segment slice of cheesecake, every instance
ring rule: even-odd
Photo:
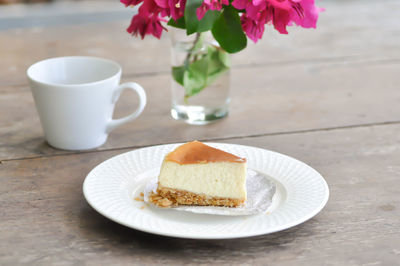
[[[150,198],[152,202],[160,206],[164,207],[180,205],[220,206],[235,207],[242,205],[246,199],[246,159],[234,155],[209,146],[197,141],[193,141],[182,145],[178,147],[164,158],[161,169],[158,182],[157,194],[152,195]]]

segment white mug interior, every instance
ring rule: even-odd
[[[37,82],[50,85],[78,85],[97,82],[111,78],[121,72],[121,67],[116,63],[110,60],[100,58],[84,56],[71,56],[67,57],[61,57],[48,59],[35,63],[26,71],[29,78]]]

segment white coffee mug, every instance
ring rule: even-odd
[[[70,150],[83,150],[96,148],[104,144],[110,132],[117,127],[135,119],[141,114],[146,104],[146,93],[139,84],[132,82],[119,85],[122,70],[118,64],[106,59],[82,56],[72,56],[47,59],[34,64],[27,69],[27,74],[46,139],[51,146],[61,149]],[[131,89],[137,93],[140,101],[138,107],[132,114],[120,119],[113,120],[112,116],[115,105],[123,89]]]

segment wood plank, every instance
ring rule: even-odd
[[[385,1],[385,6],[376,1],[354,0],[352,1],[326,1],[319,3],[328,9],[321,16],[317,30],[305,30],[297,28],[290,29],[290,34],[286,36],[277,34],[271,27],[267,28],[264,39],[255,45],[250,42],[248,48],[234,56],[234,66],[252,64],[288,64],[315,61],[349,62],[356,61],[367,62],[379,60],[400,60],[398,46],[400,42],[400,18],[398,14],[400,10],[400,1]],[[126,75],[141,75],[146,73],[167,72],[170,66],[169,41],[167,33],[161,40],[149,37],[144,40],[133,38],[124,31],[130,21],[124,16],[121,21],[111,22],[97,22],[66,26],[55,27],[38,27],[0,31],[0,70],[0,91],[4,85],[26,84],[25,72],[28,66],[44,58],[69,55],[84,55],[105,57],[115,60],[121,64]]]
[[[226,142],[243,144],[272,149],[293,156],[307,163],[322,173],[329,184],[331,195],[327,206],[319,215],[304,224],[289,230],[265,236],[235,240],[200,241],[169,238],[152,235],[129,229],[107,220],[88,206],[82,195],[81,186],[85,176],[95,165],[110,157],[128,150],[99,152],[26,160],[7,161],[0,164],[0,247],[0,265],[31,264],[35,265],[64,264],[112,265],[155,264],[181,265],[191,263],[201,264],[212,263],[217,264],[297,265],[396,265],[400,255],[400,240],[398,236],[400,229],[399,215],[400,201],[399,169],[400,147],[400,124],[368,127],[251,138],[233,139]]]
[[[256,68],[235,69],[232,74],[232,102],[230,116],[220,122],[206,126],[192,126],[173,120],[170,116],[169,74],[136,78],[135,80],[143,85],[148,95],[148,104],[142,116],[135,121],[112,132],[107,143],[99,149],[122,148],[197,139],[212,139],[313,129],[399,121],[400,105],[400,95],[398,90],[399,78],[399,64],[376,65],[340,64],[334,65],[317,64],[310,64],[287,66],[267,66]],[[0,94],[0,159],[7,159],[66,153],[51,148],[44,143],[40,125],[30,92],[27,87],[15,88],[10,87],[7,91]],[[134,95],[128,94],[122,97],[116,112],[120,115],[129,113],[135,104]]]

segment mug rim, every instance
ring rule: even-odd
[[[121,66],[116,62],[112,60],[104,58],[91,56],[61,56],[59,57],[53,57],[41,60],[35,63],[28,67],[26,74],[28,78],[29,79],[37,83],[44,85],[55,86],[72,87],[90,85],[95,85],[95,84],[104,82],[113,78],[117,75],[121,74],[122,70]],[[45,82],[33,77],[31,72],[32,72],[33,67],[38,66],[36,65],[42,64],[48,61],[64,59],[66,58],[69,59],[93,59],[104,62],[109,63],[117,67],[118,71],[114,74],[108,77],[94,81],[90,82],[86,82],[78,83],[68,84],[49,82]]]

